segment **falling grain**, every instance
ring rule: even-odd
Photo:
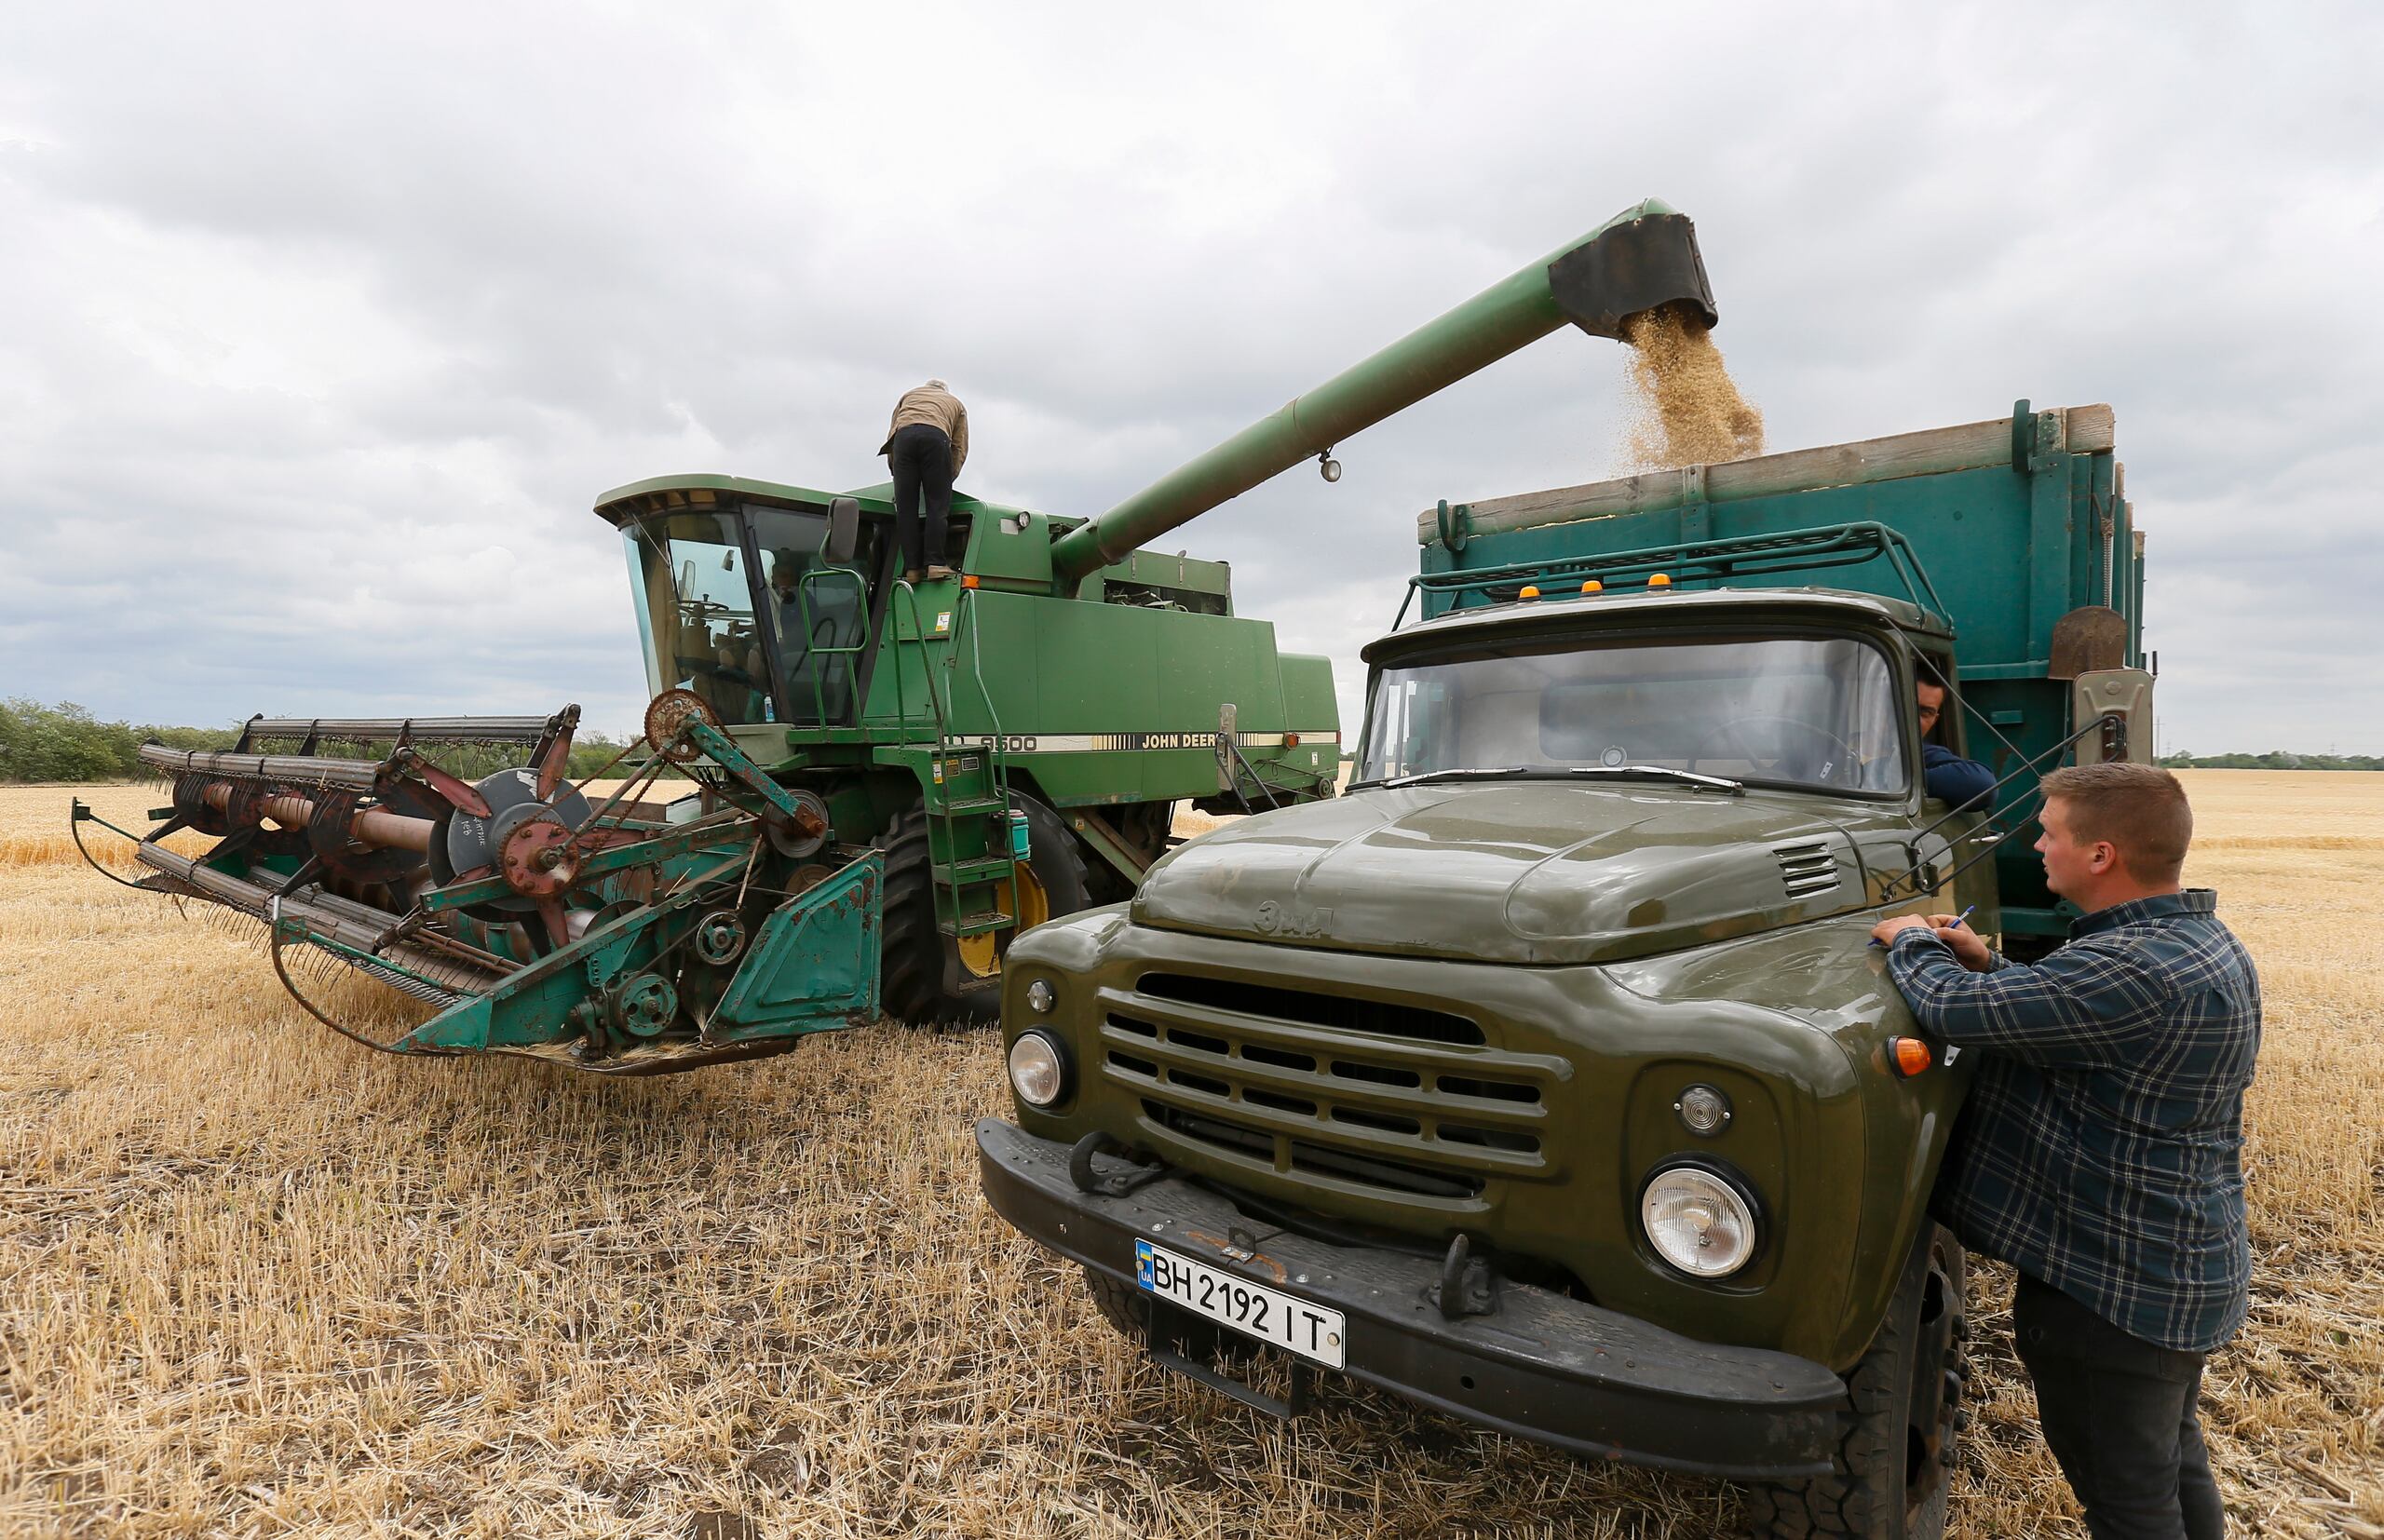
[[[1659,469],[1732,460],[1763,453],[1764,429],[1762,412],[1743,398],[1707,327],[1682,308],[1667,306],[1629,317],[1624,323],[1624,340],[1631,345],[1631,382],[1635,402],[1626,426],[1626,452],[1633,470]]]

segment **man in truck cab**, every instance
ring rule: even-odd
[[[2033,966],[2011,963],[1951,916],[1893,916],[1875,927],[1892,977],[1926,1033],[1979,1054],[1979,1068],[1940,1173],[1934,1208],[1967,1247],[2018,1269],[2012,1321],[2017,1350],[2036,1386],[2043,1434],[2099,1540],[2218,1540],[2224,1519],[2195,1412],[2204,1357],[2232,1337],[2247,1312],[2250,1260],[2241,1163],[2242,1103],[2260,1040],[2260,993],[2251,959],[2215,913],[2212,890],[2179,888],[2192,816],[2176,777],[2151,765],[2111,763],[2061,769],[2044,778],[2039,850],[2051,890],[2082,910],[2067,943]]]
[[[1982,802],[1993,792],[1997,777],[1983,764],[1962,757],[1942,740],[1941,723],[1949,692],[1945,685],[1925,676],[1917,684],[1919,723],[1922,732],[1925,794],[1958,809]]]

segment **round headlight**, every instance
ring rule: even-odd
[[[1729,1182],[1700,1167],[1679,1166],[1662,1170],[1647,1183],[1641,1199],[1643,1226],[1651,1243],[1667,1263],[1694,1277],[1714,1279],[1739,1270],[1754,1255],[1757,1224],[1750,1203]]]
[[[1030,983],[1026,991],[1026,998],[1030,1008],[1039,1014],[1047,1014],[1052,1010],[1056,1002],[1056,993],[1053,987],[1048,980],[1037,979]]]
[[[1709,1085],[1696,1084],[1686,1088],[1675,1101],[1674,1110],[1687,1129],[1701,1136],[1710,1136],[1716,1133],[1730,1121],[1732,1114],[1728,1100],[1721,1090]]]
[[[1058,1044],[1045,1033],[1031,1031],[1021,1034],[1013,1043],[1008,1056],[1009,1077],[1019,1098],[1029,1105],[1046,1108],[1058,1101],[1065,1088],[1065,1061]]]

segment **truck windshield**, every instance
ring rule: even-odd
[[[1858,639],[1819,637],[1708,639],[1586,644],[1578,642],[1489,649],[1377,671],[1357,779],[1363,782],[1447,771],[1651,766],[1774,785],[1869,794],[1900,794],[1909,785],[1894,672],[1879,647]]]

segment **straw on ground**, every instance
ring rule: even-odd
[[[1737,1498],[1725,1485],[1574,1462],[1336,1382],[1314,1420],[1280,1425],[1149,1368],[1090,1313],[1073,1277],[990,1216],[976,1189],[970,1123],[1007,1105],[989,1036],[938,1036],[890,1024],[814,1042],[785,1059],[652,1082],[602,1082],[524,1062],[385,1060],[331,1037],[283,997],[256,947],[70,863],[63,790],[0,790],[0,1532],[15,1534],[795,1534],[1708,1536],[1730,1532]],[[2264,969],[2270,1029],[2249,1113],[2255,1305],[2242,1339],[2212,1361],[2203,1411],[2234,1520],[2246,1534],[2384,1536],[2384,993],[2367,917],[2384,871],[2384,777],[2191,773],[2204,838],[2189,877],[2213,885]],[[2032,1429],[2032,1401],[2003,1344],[2008,1279],[1981,1271],[1983,1408],[1964,1447],[1954,1500],[1958,1535],[2083,1534]],[[120,822],[156,800],[146,787],[95,795]]]

